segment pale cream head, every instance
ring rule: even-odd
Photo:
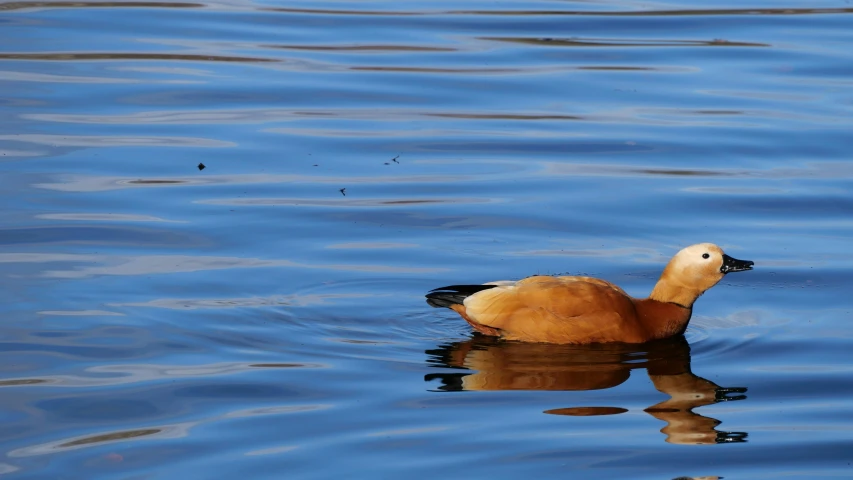
[[[686,286],[704,292],[718,283],[725,274],[721,271],[723,263],[723,257],[724,253],[719,246],[709,243],[700,243],[685,248],[678,252],[670,261],[665,270],[674,275]]]
[[[720,281],[726,273],[752,269],[753,262],[734,259],[726,255],[719,246],[709,243],[700,243],[685,248],[680,251],[670,260],[649,298],[661,301],[677,303],[689,307],[701,295]]]

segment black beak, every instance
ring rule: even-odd
[[[746,260],[739,260],[729,256],[723,253],[723,262],[720,271],[725,274],[728,273],[748,270],[752,270],[754,262]]]

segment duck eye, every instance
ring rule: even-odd
[[[707,253],[705,253],[702,255],[703,259],[707,259],[711,256]]]

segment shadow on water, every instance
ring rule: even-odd
[[[746,442],[747,433],[715,430],[722,421],[693,412],[695,408],[720,402],[742,400],[747,389],[743,387],[725,388],[692,373],[690,347],[684,336],[640,345],[619,344],[581,345],[567,345],[509,342],[478,334],[469,340],[442,345],[426,352],[429,356],[428,363],[435,367],[463,369],[466,373],[433,373],[425,375],[425,381],[440,380],[439,391],[499,391],[503,390],[582,391],[613,388],[625,382],[634,369],[645,369],[657,390],[670,396],[667,400],[646,408],[644,412],[668,424],[660,431],[667,436],[666,442],[678,444],[710,444]],[[620,407],[569,407],[546,410],[544,414],[574,416],[615,415],[629,411]]]

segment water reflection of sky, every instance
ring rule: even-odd
[[[850,260],[851,164],[850,5],[782,0],[771,5],[730,2],[666,4],[457,0],[397,3],[215,0],[210,2],[0,2],[0,315],[0,389],[3,393],[0,473],[22,478],[142,476],[290,476],[327,478],[342,475],[432,477],[438,472],[505,478],[534,475],[592,478],[844,477],[849,471]],[[684,245],[709,240],[758,265],[750,274],[727,279],[699,299],[686,341],[639,349],[591,350],[498,343],[472,337],[466,324],[423,303],[423,292],[438,285],[513,279],[536,273],[590,274],[614,281],[634,295],[647,295],[666,259]]]

